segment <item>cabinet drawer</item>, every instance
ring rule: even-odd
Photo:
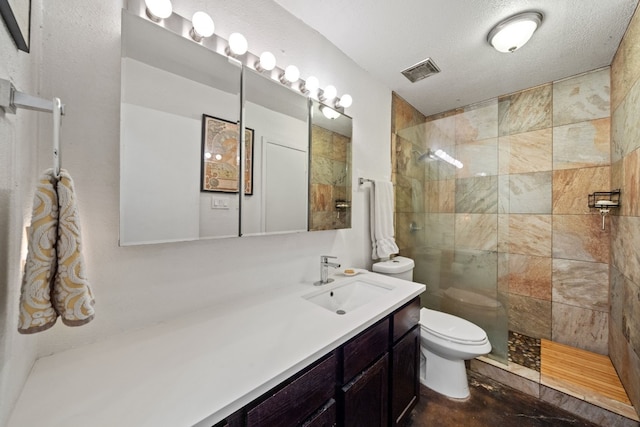
[[[343,350],[343,374],[341,380],[343,384],[349,382],[352,378],[361,373],[364,369],[370,365],[380,356],[387,351],[389,340],[389,320],[388,318],[373,326],[344,345]]]
[[[333,354],[315,366],[307,370],[284,387],[277,390],[267,398],[247,412],[247,426],[274,427],[298,425],[316,411],[326,402],[334,396],[337,363],[335,354]]]
[[[409,303],[394,313],[393,318],[393,342],[395,342],[419,323],[420,315],[420,303],[419,298],[416,298]]]
[[[303,427],[332,427],[336,426],[337,421],[336,414],[336,403],[334,399],[331,399],[319,412],[315,414],[301,426]]]

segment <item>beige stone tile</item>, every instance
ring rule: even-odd
[[[413,183],[415,179],[407,177],[403,175],[397,175],[396,177],[395,196],[396,212],[409,213],[414,212],[414,208],[412,203]],[[417,209],[415,212],[421,212],[422,209]]]
[[[608,264],[561,259],[553,259],[552,288],[553,302],[556,302],[603,312],[608,312],[609,308],[609,269]]]
[[[616,401],[582,389],[578,389],[575,385],[543,375],[541,377],[540,399],[590,421],[596,425],[616,427],[637,427],[637,423],[623,415],[632,415],[633,408]]]
[[[442,214],[433,213],[425,215],[424,220],[425,236],[428,236],[427,242],[429,247],[441,249],[453,250],[455,241],[454,237],[455,223],[455,215],[450,213]]]
[[[430,148],[435,151],[438,148],[446,147],[455,145],[456,129],[456,118],[454,114],[443,118],[431,121],[425,123],[425,131],[424,140],[425,142],[423,146],[424,149]]]
[[[594,120],[581,122],[562,126],[553,127],[553,170],[579,168],[593,166],[605,165],[610,163],[610,118],[605,118]]]
[[[497,251],[497,215],[493,214],[455,214],[455,245],[456,249],[472,249],[490,251]]]
[[[313,157],[319,156],[327,158],[331,158],[332,146],[332,132],[324,128],[320,127],[316,125],[312,125],[311,153]]]
[[[455,197],[455,209],[456,213],[497,213],[498,203],[498,193],[497,176],[488,176],[484,177],[465,178],[456,180]]]
[[[553,253],[553,257],[566,259],[608,263],[610,259],[610,249],[609,245],[611,226],[605,226],[605,230],[602,230],[601,223],[601,216],[596,213],[589,215],[553,215],[553,237],[552,241]]]
[[[508,228],[508,252],[518,254],[547,257],[551,256],[552,219],[551,215],[539,215],[511,214],[509,217]]]
[[[624,101],[617,109],[612,119],[612,131],[613,141],[612,152],[613,162],[627,155],[640,147],[640,122],[638,118],[640,114],[640,79],[633,86]]]
[[[625,284],[621,327],[622,325],[623,334],[630,344],[631,348],[638,354],[640,354],[640,286],[626,279]]]
[[[521,174],[513,174],[509,176],[509,212],[513,214],[519,213],[526,214],[550,214],[552,209],[552,171],[547,172],[540,172]]]
[[[406,249],[419,247],[424,245],[425,239],[425,231],[423,220],[424,222],[424,214],[414,213],[397,213],[396,218],[395,234],[396,243],[401,251]],[[411,222],[415,223],[416,227],[421,228],[421,230],[412,232],[410,226]]]
[[[495,360],[494,360],[487,356],[479,356],[471,361],[471,370],[474,370],[474,362],[481,362],[485,363],[527,379],[536,383],[540,383],[540,372],[515,363],[504,364]]]
[[[635,408],[640,408],[640,381],[637,380],[640,378],[640,357],[631,347],[618,328],[613,327],[609,329],[610,349],[610,357],[628,396]]]
[[[553,83],[553,126],[558,126],[606,117],[610,117],[610,69],[606,68],[583,74]]]
[[[539,396],[539,382],[525,377],[509,371],[508,369],[503,369],[495,364],[487,362],[491,360],[485,357],[481,360],[477,359],[471,360],[470,367],[471,370],[529,395],[538,398]]]
[[[334,132],[332,132],[332,142],[333,150],[331,151],[330,158],[337,161],[343,162],[347,162],[349,158],[350,144],[350,138]]]
[[[620,189],[624,191],[624,172],[623,161],[619,160],[611,165],[611,189]],[[625,214],[625,207],[623,203],[615,214]]]
[[[500,252],[498,253],[497,276],[497,288],[500,294],[507,294],[509,290],[508,280],[509,266],[509,254]],[[508,294],[507,299],[506,305],[508,305]]]
[[[425,202],[425,211],[437,213],[454,213],[455,209],[455,180],[449,179],[450,180],[428,181],[425,185],[426,189]]]
[[[498,137],[498,106],[497,99],[493,99],[482,103],[465,107],[463,112],[455,115],[455,136],[457,144],[463,144],[469,142]]]
[[[510,230],[509,226],[510,214],[498,214],[498,251],[500,252],[509,253]]]
[[[549,301],[513,294],[509,294],[509,330],[527,335],[531,337],[540,338],[551,339],[551,307],[552,303]]]
[[[394,92],[392,94],[392,133],[397,131],[403,129],[423,123],[426,117]]]
[[[534,172],[548,171],[552,170],[552,128],[544,129],[507,136],[500,138],[501,147],[503,151],[501,154],[504,158],[501,173],[508,173],[512,174]]]
[[[498,138],[492,138],[483,140],[465,143],[456,147],[455,153],[448,153],[465,165],[461,168],[456,168],[456,177],[461,178],[485,176],[494,175],[498,174]]]
[[[564,344],[601,354],[608,354],[608,313],[560,303],[553,302],[552,307],[552,340]]]
[[[611,237],[611,262],[619,271],[636,284],[640,283],[640,251],[637,249],[640,248],[640,217],[634,217],[627,216],[623,217],[612,217]]]
[[[633,84],[637,81],[640,76],[640,14],[636,12],[628,27],[625,35],[611,64],[611,78],[612,82],[611,95],[611,105],[614,110],[618,107]]]
[[[550,257],[536,257],[524,255],[513,254],[509,254],[509,272],[508,276],[509,292],[511,293],[542,300],[551,301],[552,267],[552,261]]]
[[[623,189],[624,200],[621,200],[622,213],[625,215],[634,216],[640,216],[640,149],[636,149],[623,158],[623,169],[624,173],[623,182],[624,182]]]
[[[596,191],[610,191],[610,166],[560,170],[553,172],[553,214],[587,214],[592,213],[588,206],[588,195]]]
[[[423,165],[418,163],[416,160],[416,155],[414,152],[417,148],[412,143],[405,139],[401,138],[396,138],[396,149],[397,169],[398,173],[411,178],[422,179],[424,178],[424,172]]]
[[[311,184],[311,196],[312,204],[311,209],[315,212],[324,211],[328,211],[333,210],[332,204],[334,199],[333,196],[333,186],[325,184]]]
[[[521,133],[541,129],[552,127],[552,84],[547,84],[542,86],[529,89],[499,98],[499,135],[501,136]]]

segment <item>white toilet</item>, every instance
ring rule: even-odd
[[[491,345],[484,330],[469,321],[443,312],[422,308],[420,312],[420,329],[421,353],[420,380],[422,384],[433,390],[451,398],[464,399],[469,396],[469,391],[465,364],[464,360],[469,360],[481,355],[488,354],[491,350]],[[414,260],[403,257],[395,257],[394,259],[375,263],[372,271],[406,280],[413,280]]]

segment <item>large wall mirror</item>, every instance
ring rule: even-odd
[[[288,232],[307,231],[309,143],[308,103],[307,98],[266,76],[245,68],[244,73],[244,126],[249,131],[245,135],[253,138],[253,162],[251,175],[253,183],[252,196],[247,192],[243,194],[241,227],[243,235],[267,234]]]
[[[347,116],[316,101],[311,100],[311,158],[309,230],[321,230],[351,228],[352,163],[351,158],[352,119]]]
[[[165,28],[144,17],[122,10],[120,209],[120,244],[124,246],[142,244],[345,228],[351,227],[351,119],[341,114],[328,120],[320,110],[320,104],[278,82],[181,35],[186,20],[174,14],[178,29]]]

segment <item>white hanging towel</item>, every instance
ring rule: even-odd
[[[90,322],[94,316],[94,300],[86,275],[85,265],[81,251],[81,238],[79,218],[74,192],[73,182],[66,170],[60,170],[60,177],[56,178],[52,169],[48,169],[40,179],[35,193],[31,225],[28,234],[28,252],[21,290],[18,331],[26,335],[48,329],[55,324],[58,316],[62,318],[63,323],[69,326],[78,326]]]
[[[370,217],[371,237],[373,249],[372,254],[372,259],[387,259],[390,255],[399,253],[399,249],[394,240],[393,215],[394,198],[393,189],[393,184],[388,181],[373,180],[370,195]]]

